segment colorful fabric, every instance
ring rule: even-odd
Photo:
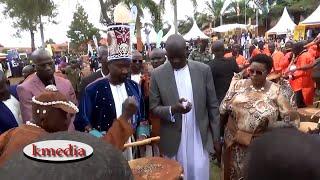
[[[100,78],[86,87],[84,95],[80,102],[79,108],[79,112],[76,116],[74,123],[76,130],[83,131],[86,126],[90,124],[93,128],[99,131],[104,131],[108,132],[109,128],[112,126],[114,120],[117,119],[117,114],[116,110],[114,97],[113,97],[109,81],[107,78]],[[141,93],[137,84],[129,79],[124,82],[128,97],[129,96],[134,96],[138,102],[139,107],[137,112],[132,119],[131,123],[133,128],[136,129],[140,124],[140,122],[145,121],[144,114],[144,102]]]
[[[110,37],[110,44],[108,44],[108,61],[124,59],[125,60],[131,60],[131,53],[130,34],[130,26],[127,24],[117,23],[119,24],[112,24],[107,27],[108,36],[108,40]]]
[[[263,134],[267,129],[275,127],[286,127],[292,125],[298,125],[299,121],[299,118],[291,118],[292,107],[287,98],[285,98],[281,92],[280,86],[272,82],[266,81],[265,90],[257,91],[252,87],[252,83],[250,79],[245,79],[243,80],[236,80],[230,84],[230,88],[221,104],[220,109],[221,115],[229,112],[229,120],[235,125],[237,130],[249,134]],[[226,174],[225,175],[224,179],[237,180],[243,178],[244,174],[245,161],[247,154],[247,145],[244,144],[236,139],[236,137],[231,131],[230,127],[225,127],[225,137],[224,135],[225,144],[223,154],[223,167],[225,171],[230,173]],[[253,141],[257,136],[252,136]],[[228,153],[230,158],[226,158]],[[282,121],[278,121],[280,117]],[[228,170],[225,168],[228,167]]]

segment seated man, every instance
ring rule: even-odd
[[[32,97],[32,114],[34,118],[34,124],[28,121],[26,125],[22,125],[16,128],[13,128],[7,131],[0,136],[0,165],[4,163],[14,153],[20,150],[26,145],[47,134],[62,131],[67,131],[70,123],[70,116],[67,116],[68,113],[73,114],[78,113],[78,108],[61,93],[57,89],[54,85],[50,85],[46,87],[46,91],[36,97]],[[105,141],[113,145],[121,151],[125,142],[133,133],[133,131],[130,125],[127,121],[137,110],[136,104],[133,103],[133,99],[129,98],[124,104],[125,112],[110,129],[107,135],[102,139]]]
[[[26,157],[22,151],[20,151],[11,158],[0,170],[0,179],[6,180],[9,179],[39,179],[54,180],[59,179],[96,180],[122,180],[133,179],[132,172],[127,161],[123,158],[122,154],[111,145],[102,141],[99,139],[81,132],[57,132],[44,136],[38,141],[51,140],[70,140],[85,143],[93,148],[93,155],[86,159],[69,163],[49,163],[40,161],[36,161]]]
[[[13,153],[18,151],[28,144],[42,136],[46,134],[60,131],[64,131],[68,130],[70,119],[67,115],[68,113],[75,114],[79,110],[72,102],[68,101],[66,97],[57,90],[55,86],[49,85],[43,93],[36,97],[32,97],[32,112],[33,120],[34,124],[29,121],[27,123],[16,128],[13,128],[3,133],[0,137],[0,165],[8,159]]]
[[[16,127],[20,124],[22,123],[21,113],[18,99],[14,92],[10,92],[9,87],[10,82],[7,79],[4,73],[5,72],[0,71],[0,134],[1,134],[11,128]]]

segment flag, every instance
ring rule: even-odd
[[[232,2],[232,0],[225,0],[225,1],[222,8],[220,12],[221,15],[223,15],[225,11],[226,11],[228,7]]]
[[[98,49],[98,43],[97,39],[95,35],[93,35],[93,38],[92,36],[96,49]]]
[[[130,27],[130,38],[136,37],[134,35],[134,33],[135,27],[137,15],[137,8],[136,6],[132,6],[132,7],[130,11],[130,19],[129,23]],[[132,48],[132,42],[133,42],[131,38],[130,43],[130,48]]]
[[[52,57],[53,55],[53,53],[52,48],[50,44],[47,44],[47,47],[45,48],[49,53]]]
[[[159,48],[160,48],[161,42],[163,35],[163,30],[160,30],[157,35],[156,47]]]
[[[88,56],[89,54],[93,55],[93,49],[91,45],[92,44],[88,44]]]

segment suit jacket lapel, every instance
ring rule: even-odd
[[[166,63],[166,69],[165,67],[166,72],[163,74],[164,78],[168,84],[168,93],[173,96],[170,97],[172,97],[171,100],[172,98],[172,103],[174,103],[174,104],[178,102],[179,98],[179,96],[176,83],[175,78],[174,72],[172,67],[170,63],[168,63],[170,62]]]
[[[200,76],[199,78],[200,72],[197,72],[197,70],[194,66],[193,62],[189,61],[188,60],[188,64],[190,73],[191,82],[192,86],[193,98],[194,103],[192,107],[194,108],[196,116],[197,114],[197,110],[196,108],[198,107],[199,94],[197,88],[201,87],[200,80]]]
[[[62,81],[57,80],[57,76],[54,76],[56,86],[58,90],[63,91],[64,89],[64,83],[63,85]]]
[[[35,72],[33,80],[35,88],[38,89],[39,92],[42,92],[45,88],[44,84],[42,82],[39,78]]]

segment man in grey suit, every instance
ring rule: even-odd
[[[220,134],[219,123],[220,125],[218,101],[216,95],[211,71],[209,66],[202,63],[196,62],[191,60],[187,61],[185,52],[186,46],[185,41],[181,35],[171,35],[166,42],[166,49],[169,62],[160,66],[153,71],[151,77],[150,102],[150,109],[154,115],[159,116],[161,120],[160,135],[160,150],[166,157],[175,159],[183,165],[185,179],[189,179],[193,180],[198,179],[209,179],[209,159],[208,152],[213,152],[213,148],[219,155],[221,152],[221,146],[219,140]]]

